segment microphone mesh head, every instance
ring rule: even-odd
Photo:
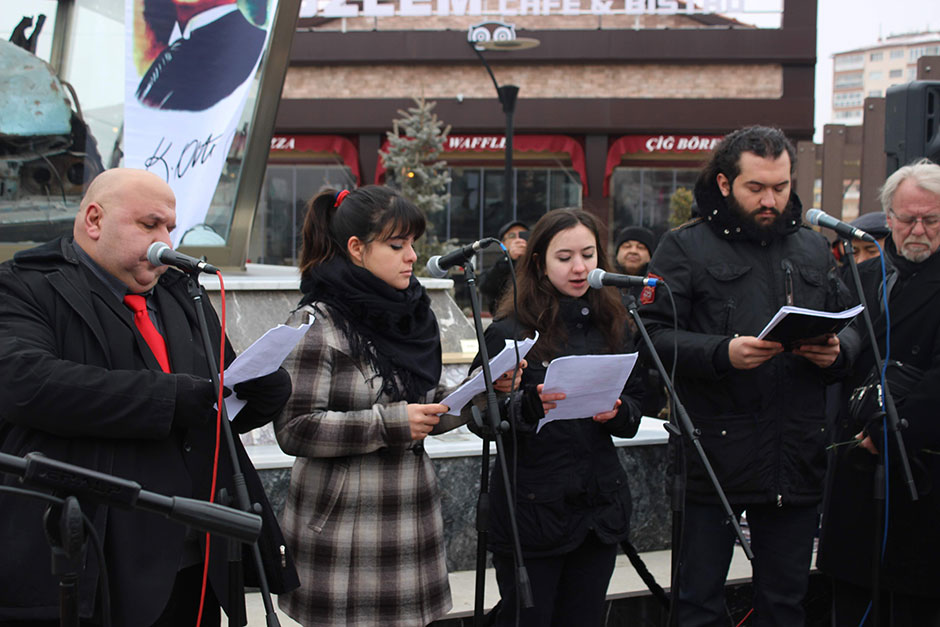
[[[594,288],[599,289],[603,287],[603,278],[606,273],[603,269],[596,268],[590,271],[588,275],[588,282],[590,287]]]
[[[821,215],[825,214],[819,209],[814,208],[807,211],[805,215],[806,221],[811,224],[818,226]]]
[[[433,256],[427,261],[426,267],[429,275],[434,278],[444,278],[447,274],[447,270],[442,270],[439,265],[440,256]]]
[[[167,265],[161,260],[161,255],[164,249],[169,249],[170,247],[165,242],[154,242],[149,247],[147,253],[147,260],[154,266],[158,266]]]

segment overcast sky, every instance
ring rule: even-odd
[[[818,27],[816,81],[815,141],[821,142],[822,125],[831,122],[832,54],[874,44],[880,37],[909,32],[940,31],[940,0],[818,0]]]
[[[940,0],[818,0],[818,25],[816,83],[816,109],[815,113],[816,141],[821,141],[822,126],[830,122],[831,110],[832,54],[877,43],[879,36],[926,30],[940,31]],[[4,9],[0,14],[0,37],[7,39],[21,15],[33,15],[43,10],[51,17],[54,13],[54,2],[47,0],[1,0]],[[40,39],[40,55],[45,48],[47,57],[52,31],[48,23]],[[762,4],[769,0],[750,0]],[[799,3],[805,0],[786,0]]]

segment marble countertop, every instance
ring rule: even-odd
[[[424,447],[432,459],[476,456],[482,453],[481,440],[464,426],[444,435],[428,437]],[[643,417],[637,436],[629,439],[613,437],[615,446],[623,447],[666,444],[668,435],[663,426],[665,422],[659,419]],[[256,469],[267,469],[286,468],[292,466],[294,457],[284,453],[275,445],[254,445],[245,447]],[[496,451],[495,443],[491,443],[491,454],[495,455]]]
[[[224,273],[223,278],[226,290],[246,291],[251,290],[299,290],[300,276],[298,268],[291,266],[285,266],[248,263],[244,271],[232,271]],[[421,283],[428,289],[449,289],[453,287],[453,280],[418,277]],[[200,274],[199,281],[207,291],[219,291],[220,287],[218,277],[210,274]]]

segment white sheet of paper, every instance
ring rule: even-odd
[[[553,360],[547,369],[542,393],[561,392],[566,393],[566,398],[556,402],[556,407],[547,412],[545,418],[540,420],[537,426],[537,433],[547,423],[557,420],[574,419],[590,417],[600,413],[612,410],[623,389],[624,385],[638,358],[638,353],[609,355],[583,355],[559,357]]]
[[[463,407],[476,395],[485,391],[485,384],[481,367],[480,372],[439,402],[449,407],[448,415],[459,415]],[[489,360],[491,375],[497,377],[508,371],[514,367],[516,360],[514,344],[512,340],[507,339],[505,347],[494,357]],[[537,331],[533,339],[524,339],[518,342],[519,358],[523,359],[538,339],[539,335]]]
[[[312,317],[310,322],[294,327],[281,324],[269,330],[238,356],[224,372],[224,385],[231,389],[235,384],[269,374],[276,371],[305,334],[313,322]],[[238,398],[234,393],[224,400],[229,420],[233,420],[245,405],[246,401]]]

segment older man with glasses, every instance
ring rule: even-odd
[[[912,501],[899,465],[899,452],[893,437],[885,437],[885,426],[881,414],[850,416],[846,404],[836,424],[817,566],[833,580],[833,626],[859,626],[870,613],[874,594],[879,594],[879,623],[896,627],[940,625],[940,413],[940,255],[935,254],[940,246],[940,166],[926,159],[899,169],[887,179],[880,196],[892,234],[885,243],[888,299],[883,298],[881,262],[877,257],[860,264],[865,303],[871,313],[881,356],[887,356],[888,322],[890,318],[890,359],[901,364],[888,370],[892,393],[901,420],[903,437],[920,500]],[[843,346],[860,346],[852,377],[846,383],[847,396],[862,385],[876,367],[865,329],[857,324],[843,332]],[[875,465],[879,451],[885,451],[887,519],[875,520],[880,508],[873,495]],[[879,567],[879,590],[872,591],[872,571]],[[877,563],[873,555],[879,546]]]

